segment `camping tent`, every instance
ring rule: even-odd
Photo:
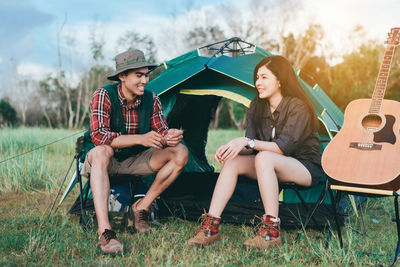
[[[253,84],[253,69],[263,58],[273,55],[267,51],[235,37],[231,39],[209,45],[196,49],[164,63],[157,67],[152,73],[152,77],[146,88],[159,95],[163,105],[164,114],[171,128],[181,128],[185,131],[183,141],[189,150],[189,162],[178,179],[161,195],[159,215],[168,215],[173,214],[188,219],[196,219],[208,205],[211,197],[218,174],[207,160],[205,150],[209,126],[221,98],[227,98],[242,104],[247,107],[256,95],[256,90]],[[314,105],[320,124],[319,137],[324,146],[339,130],[343,122],[343,114],[317,84],[310,86],[299,76],[300,71],[294,68],[302,87]],[[255,214],[262,214],[263,210],[259,193],[256,182],[241,177],[234,194],[223,214],[224,221],[240,222],[247,221]],[[284,191],[281,203],[281,217],[285,207],[298,204],[298,199],[292,191]],[[303,197],[307,203],[314,203],[322,190],[321,186],[302,192]],[[290,218],[282,222],[294,222]]]
[[[209,124],[222,97],[238,102],[248,107],[251,101],[256,95],[256,90],[253,84],[253,71],[256,65],[264,58],[273,55],[267,51],[252,44],[243,41],[238,38],[234,38],[209,45],[196,49],[162,64],[155,71],[155,76],[149,83],[146,88],[160,96],[166,117],[170,127],[184,129],[184,142],[190,151],[189,161],[181,176],[162,196],[168,214],[174,207],[178,209],[178,214],[186,218],[193,219],[200,215],[203,208],[207,208],[217,176],[213,168],[207,161],[205,154]],[[294,68],[302,87],[313,104],[317,113],[320,124],[319,137],[324,146],[338,132],[343,122],[343,114],[316,83],[312,88],[299,75],[301,71]],[[240,179],[235,193],[223,214],[225,221],[237,221],[238,210],[251,210],[249,216],[245,215],[238,220],[246,220],[258,210],[262,208],[256,183]],[[302,193],[307,203],[314,203],[317,199],[322,188],[318,187]],[[298,199],[292,191],[283,192],[282,204],[287,206],[294,203],[298,203]]]

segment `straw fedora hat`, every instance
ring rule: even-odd
[[[157,64],[153,64],[146,62],[146,60],[143,52],[139,50],[136,49],[132,49],[125,52],[119,54],[115,57],[116,67],[116,71],[106,77],[110,80],[117,81],[119,81],[118,75],[123,72],[127,70],[148,67],[152,68],[157,66]]]

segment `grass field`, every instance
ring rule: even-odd
[[[221,224],[222,242],[203,249],[195,249],[187,247],[186,240],[193,236],[198,223],[172,218],[161,221],[165,225],[160,229],[154,228],[149,235],[143,236],[127,231],[118,231],[120,238],[125,246],[125,252],[123,256],[115,258],[101,255],[96,249],[96,229],[84,231],[75,217],[66,214],[77,195],[77,189],[74,190],[71,197],[53,213],[51,217],[47,217],[50,206],[73,157],[75,140],[80,131],[37,129],[0,129],[0,266],[38,265],[53,266],[96,266],[101,265],[134,266],[262,266],[270,265],[289,266],[309,265],[316,266],[358,266],[387,264],[391,262],[397,238],[395,224],[391,221],[394,216],[392,199],[370,199],[363,207],[365,224],[368,232],[367,236],[359,235],[353,229],[360,228],[360,222],[352,213],[344,228],[344,241],[346,249],[340,249],[335,234],[331,239],[329,249],[324,248],[328,231],[307,230],[296,243],[292,243],[299,230],[283,229],[282,234],[284,246],[266,251],[250,250],[242,250],[242,243],[251,236],[252,228],[244,225]],[[234,137],[244,134],[233,130],[210,131],[207,152],[210,162],[214,164],[213,155],[217,147]],[[66,138],[61,141],[12,159],[6,160],[14,156],[29,151],[62,138]],[[369,255],[363,254],[362,251],[373,252]]]

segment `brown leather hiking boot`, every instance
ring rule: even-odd
[[[103,254],[111,255],[115,256],[121,254],[123,251],[123,244],[117,239],[116,234],[113,230],[106,229],[100,237],[99,235],[98,246],[99,248]]]
[[[280,246],[282,241],[280,235],[280,219],[276,217],[268,215],[264,215],[257,227],[258,230],[255,236],[250,240],[244,242],[243,246],[247,248],[253,247],[258,248],[268,248],[278,246]]]
[[[150,217],[150,212],[149,212],[145,210],[138,210],[137,207],[138,203],[142,200],[140,199],[139,199],[132,205],[132,209],[134,216],[134,222],[135,228],[140,234],[144,234],[150,231],[149,221]]]
[[[196,233],[195,237],[192,238],[188,240],[189,245],[191,245],[197,247],[203,247],[220,240],[220,235],[218,231],[218,227],[220,222],[220,218],[213,217],[206,213],[200,217],[201,221],[200,227]]]

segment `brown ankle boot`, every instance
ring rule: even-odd
[[[114,255],[118,255],[122,253],[123,251],[123,245],[118,239],[115,232],[111,230],[107,229],[106,229],[100,237],[99,235],[98,242],[98,246],[103,254]]]
[[[141,200],[142,199],[138,199],[132,206],[132,210],[134,215],[134,225],[137,232],[141,234],[145,234],[149,232],[150,230],[149,220],[150,218],[150,212],[149,212],[145,210],[139,210],[138,211],[137,206]]]
[[[253,247],[258,248],[268,248],[281,245],[280,228],[280,218],[268,215],[264,215],[261,219],[261,221],[258,226],[258,230],[255,236],[250,240],[244,242],[243,246],[247,248]]]
[[[188,240],[189,246],[190,245],[198,247],[203,247],[220,240],[220,235],[218,231],[218,227],[220,222],[220,218],[214,217],[206,213],[200,217],[201,221],[200,227],[199,228],[195,236],[195,237],[192,238]]]

